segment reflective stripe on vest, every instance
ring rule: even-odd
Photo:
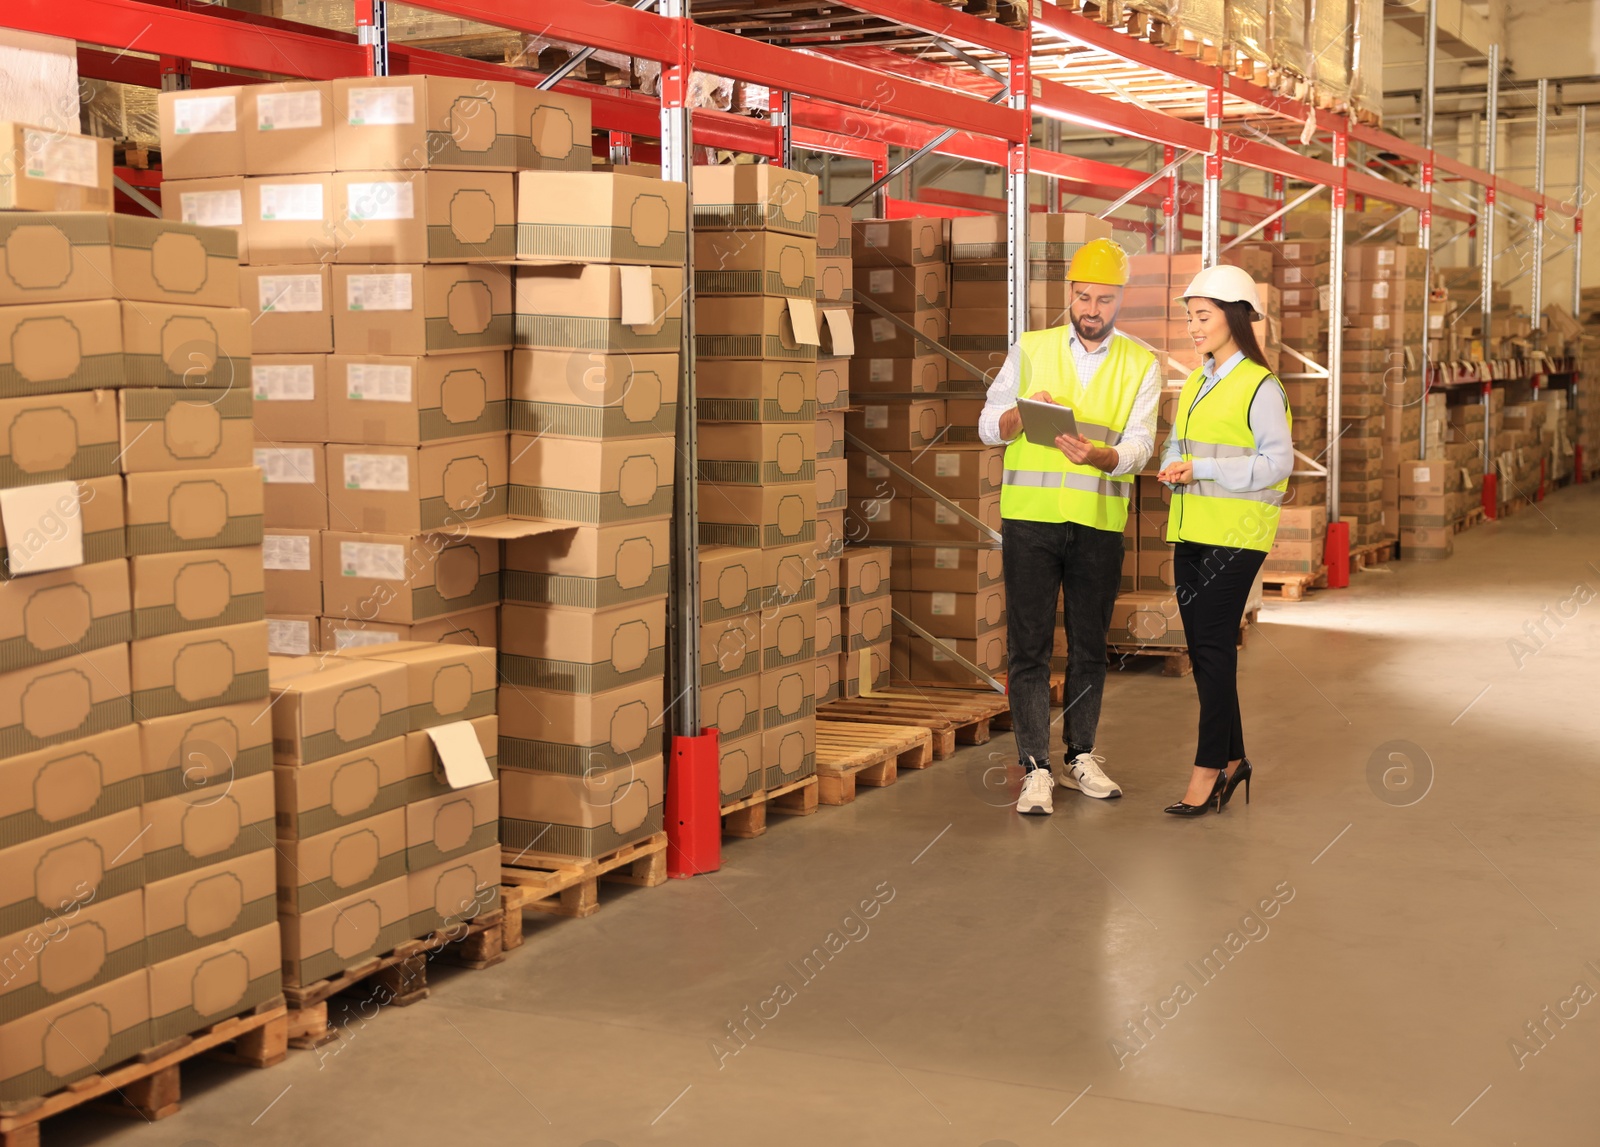
[[[1020,343],[1022,366],[1018,395],[1029,398],[1043,392],[1073,411],[1080,435],[1096,445],[1112,447],[1121,443],[1141,383],[1155,361],[1153,353],[1113,331],[1105,359],[1085,386],[1078,377],[1069,340],[1070,326],[1022,334]],[[1111,476],[1097,468],[1072,464],[1053,443],[1032,443],[1023,435],[1008,445],[1005,454],[1000,513],[1006,518],[1054,523],[1070,522],[1113,532],[1124,531],[1133,487],[1134,475]]]
[[[1249,424],[1249,410],[1261,385],[1278,382],[1267,368],[1245,358],[1202,395],[1203,369],[1193,372],[1182,389],[1173,430],[1183,460],[1249,457],[1257,453],[1254,433]],[[1288,482],[1287,477],[1266,490],[1234,492],[1211,480],[1193,482],[1177,488],[1173,494],[1167,532],[1168,541],[1188,541],[1227,547],[1269,551],[1275,538],[1281,506]]]

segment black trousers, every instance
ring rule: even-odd
[[[1014,519],[1002,520],[1002,551],[1008,625],[1008,695],[1020,760],[1026,769],[1030,760],[1047,767],[1050,757],[1049,681],[1057,627],[1057,603],[1063,601],[1068,647],[1067,695],[1062,742],[1070,749],[1093,750],[1107,671],[1106,644],[1107,632],[1119,587],[1123,558],[1123,535],[1072,523],[1043,523]]]
[[[1265,559],[1265,551],[1231,548],[1179,541],[1173,558],[1176,592],[1200,704],[1200,713],[1195,768],[1225,769],[1230,761],[1243,759],[1245,752],[1237,688],[1237,635],[1252,584]]]

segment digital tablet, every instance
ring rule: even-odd
[[[1068,407],[1024,398],[1017,402],[1025,434],[1029,441],[1039,445],[1054,446],[1056,437],[1063,434],[1078,436],[1078,431],[1073,411]]]

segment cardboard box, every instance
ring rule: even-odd
[[[375,645],[346,651],[344,657],[400,664],[406,668],[411,732],[445,725],[494,715],[496,679],[496,650],[492,647],[476,647],[464,644],[445,644],[416,641]]]
[[[320,619],[322,650],[339,652],[347,649],[414,641],[440,644],[495,648],[498,641],[498,607],[490,606],[407,625],[365,621],[347,618],[324,617]]]
[[[661,720],[664,700],[663,683],[658,678],[590,695],[562,693],[522,687],[502,686],[499,692],[500,744],[499,760],[503,802],[510,802],[512,772],[519,770],[534,770],[579,778],[659,755],[665,750]]]
[[[501,672],[507,684],[578,693],[598,692],[664,674],[666,657],[666,599],[655,598],[597,610],[508,603],[502,607]]]
[[[723,807],[739,802],[761,791],[765,777],[765,769],[761,762],[762,738],[758,729],[754,734],[730,740],[725,733],[719,740],[719,794]],[[751,708],[752,717],[756,715],[756,710]]]
[[[327,448],[330,519],[365,532],[413,535],[440,528],[492,521],[505,515],[507,474],[506,441],[503,435],[445,440],[417,447],[331,444]]]
[[[762,737],[763,761],[766,767],[766,787],[770,789],[785,786],[815,774],[816,760],[816,727],[813,719],[802,720],[765,730]]]
[[[844,457],[845,412],[841,411],[819,412],[814,422],[817,457],[819,461]]]
[[[451,764],[447,766],[432,735],[425,729],[407,734],[403,740],[405,772],[410,801],[423,800],[459,791],[462,775],[457,766],[463,766],[471,772],[481,774],[474,761],[468,760],[461,746],[450,741]],[[492,778],[498,777],[499,720],[492,713],[468,721]]]
[[[814,364],[744,360],[707,360],[696,365],[697,417],[702,423],[717,422],[813,422],[817,415],[817,368]]]
[[[408,801],[419,798],[418,782],[408,767],[406,752],[409,743],[404,738],[395,738],[309,765],[273,767],[276,796],[276,832],[280,841],[312,838],[392,812],[401,813]]]
[[[817,251],[819,257],[850,259],[852,255],[852,208],[848,206],[820,206],[818,210]]]
[[[187,551],[137,556],[131,560],[132,604],[132,636],[140,639],[169,633],[260,621],[264,616],[264,572],[261,552],[252,546],[227,549]]]
[[[513,117],[511,127],[516,137],[515,168],[588,172],[593,161],[590,145],[592,130],[591,106],[588,98],[542,91],[518,84],[512,84]]]
[[[892,627],[892,597],[885,595],[852,604],[847,602],[842,608],[842,630],[846,653],[852,653],[869,645],[886,644],[890,638]]]
[[[144,866],[140,809],[134,808],[14,844],[0,851],[0,931],[9,934],[58,917],[69,918],[75,907],[106,901],[138,890],[143,882]]]
[[[299,986],[334,976],[368,958],[391,950],[410,936],[410,906],[407,877],[402,877],[340,898],[302,914],[281,917],[284,985]]]
[[[846,508],[826,511],[819,511],[818,516],[815,552],[821,560],[834,560],[841,553],[848,540],[846,529],[846,519],[848,508],[848,499]]]
[[[1113,644],[1186,649],[1187,643],[1176,598],[1171,592],[1119,594],[1114,607],[1107,641]]]
[[[244,190],[244,242],[252,265],[323,263],[335,258],[349,238],[347,232],[354,231],[354,225],[343,224],[342,205],[335,196],[334,176],[324,173],[284,174],[246,178]]]
[[[335,351],[348,355],[417,355],[442,352],[510,350],[513,334],[511,281],[507,268],[468,263],[435,263],[426,265],[377,265],[343,264],[333,267],[333,314]]]
[[[1004,448],[981,445],[942,444],[915,457],[910,468],[915,477],[945,496],[954,499],[979,499],[1000,493],[1004,466]]]
[[[251,344],[249,312],[239,307],[212,307],[156,303],[124,303],[121,307],[124,383],[129,388],[148,387],[194,390],[248,389]]]
[[[815,481],[815,440],[813,423],[774,424],[752,423],[705,424],[698,431],[698,476],[700,480],[722,484],[752,486]]]
[[[265,627],[260,621],[135,640],[131,647],[132,704],[142,716],[153,717],[266,698],[267,692]]]
[[[255,365],[259,366],[263,355],[291,355],[299,358],[333,351],[333,301],[331,268],[312,264],[240,267],[238,301],[250,314]],[[216,234],[215,229],[207,229],[206,234]]]
[[[39,513],[20,534],[16,557],[22,559],[40,554],[47,546],[67,536],[69,531],[81,531],[84,563],[91,564],[115,560],[126,556],[126,531],[121,477],[115,475],[73,483],[72,487],[63,487],[58,497],[39,508]],[[0,525],[0,580],[11,577],[10,563],[14,555],[2,525]]]
[[[1454,527],[1447,525],[1440,527],[1401,527],[1398,533],[1402,558],[1424,560],[1438,560],[1452,555]]]
[[[912,218],[892,220],[862,220],[853,222],[853,257],[857,266],[913,266],[948,262],[951,220],[936,218]]]
[[[878,545],[896,542],[908,542],[912,540],[911,499],[907,497],[881,496],[867,498],[850,497],[843,528],[843,535],[853,543]]]
[[[115,299],[219,306],[238,305],[240,280],[236,237],[228,231],[142,217],[93,213],[13,213],[0,218],[0,243],[9,255],[0,268],[0,302],[7,305]]]
[[[0,760],[0,850],[130,809],[136,809],[142,798],[142,763],[138,731],[130,726]]]
[[[517,266],[515,282],[515,344],[519,347],[599,353],[679,352],[683,295],[683,273],[677,266],[629,268],[592,263],[583,265]]]
[[[124,390],[117,395],[121,419],[121,466],[124,473],[242,467],[253,465],[254,424],[252,394],[247,388],[187,393],[174,390]]]
[[[0,672],[36,665],[131,640],[127,564],[119,560],[64,568],[0,581]]]
[[[0,674],[0,758],[31,752],[47,746],[94,735],[131,723],[128,646],[120,644]]]
[[[764,551],[746,547],[707,545],[698,548],[702,621],[709,622],[755,612],[761,608],[765,595]],[[782,555],[785,550],[771,552]]]
[[[816,540],[817,534],[816,490],[814,484],[791,483],[775,486],[738,486],[700,482],[700,543],[766,548],[778,547]]]
[[[892,644],[892,669],[894,674],[913,682],[968,684],[981,683],[988,686],[951,656],[951,651],[993,676],[1003,673],[1006,667],[1006,637],[1004,631],[996,631],[974,639],[943,639],[943,649],[913,635],[897,636]]]
[[[254,401],[252,417],[258,440],[269,444],[303,442],[325,443],[330,435],[326,391],[328,358],[325,354],[295,354],[258,355],[251,362],[251,385]]]
[[[1430,460],[1425,462],[1410,461],[1401,463],[1399,470],[1400,479],[1399,492],[1401,496],[1413,497],[1429,495],[1442,496],[1449,492],[1449,467],[1441,461]]]
[[[700,699],[702,727],[716,726],[723,743],[739,741],[762,730],[762,691],[765,674],[758,674],[712,685],[702,685]]]
[[[882,452],[888,464],[879,461],[873,456],[857,450],[849,453],[845,460],[847,476],[847,499],[878,498],[882,499],[911,498],[918,492],[909,480],[889,468],[891,464],[909,473],[915,454],[909,451],[892,451]]]
[[[511,429],[559,437],[611,439],[675,435],[681,372],[676,354],[598,356],[582,352],[516,350],[511,357]]]
[[[638,597],[656,597],[669,591],[670,522],[656,521],[578,528],[536,538],[506,541],[504,548],[503,592],[505,600],[562,605],[594,609],[623,603]]]
[[[914,547],[909,551],[910,587],[915,592],[946,592],[970,594],[1004,586],[1004,582],[1000,548],[982,549],[951,547]]]
[[[914,498],[909,501],[912,540],[929,542],[966,541],[990,541],[989,536],[958,516],[942,503],[930,498]],[[968,514],[979,519],[991,530],[999,532],[1001,524],[998,494],[978,499],[956,499],[958,506]]]
[[[915,358],[867,357],[863,354],[850,359],[850,385],[852,390],[864,394],[876,392],[936,392],[942,388],[949,375],[948,362],[942,356],[925,354]]]
[[[251,700],[209,709],[141,720],[138,727],[140,756],[143,770],[143,798],[147,809],[170,798],[189,797],[205,805],[231,790],[236,782],[271,772],[271,730],[261,718],[261,706]],[[147,837],[147,856],[152,848]]]
[[[516,230],[512,175],[504,172],[343,170],[330,178],[333,227],[330,241],[312,248],[322,258],[341,263],[412,263],[444,261],[467,263],[510,260],[516,253]],[[269,258],[257,255],[256,231],[251,230],[251,256],[265,263]]]
[[[707,686],[756,675],[762,668],[762,617],[752,613],[703,622],[701,629],[701,682]]]
[[[681,267],[686,249],[686,210],[683,184],[619,173],[590,172],[586,161],[572,172],[524,171],[517,174],[516,257],[523,261],[571,264],[594,263]]]
[[[509,511],[516,516],[594,526],[670,517],[675,459],[674,440],[666,437],[603,442],[531,436],[515,432],[510,436],[511,472]]]
[[[800,543],[760,551],[762,595],[761,605],[765,620],[771,616],[770,610],[779,606],[801,602],[815,603],[817,596],[817,567],[824,559],[820,556],[822,552],[814,543]]]
[[[151,1039],[158,1045],[230,1017],[243,1014],[282,995],[281,941],[277,922],[149,967],[151,1010]]]
[[[816,264],[817,299],[819,303],[850,305],[854,300],[853,277],[853,260],[848,257],[828,257],[821,254],[820,243]]]
[[[890,572],[894,551],[887,547],[850,546],[845,549],[840,559],[840,583],[844,604],[850,606],[873,598],[886,597],[890,592]]]
[[[816,635],[814,643],[817,661],[837,660],[837,655],[844,652],[844,637],[842,607],[836,604],[828,607],[819,607],[816,616]]]
[[[65,999],[0,1026],[0,1055],[8,1075],[0,1083],[0,1101],[19,1102],[46,1094],[137,1054],[151,1044],[149,975],[143,967],[136,972]]]
[[[337,171],[447,169],[512,171],[519,165],[520,154],[513,86],[506,82],[420,76],[354,77],[336,79],[332,85],[335,163]]]
[[[8,1024],[24,1016],[111,981],[136,972],[146,966],[143,896],[138,890],[106,901],[82,903],[37,925],[0,938],[0,965],[6,972],[0,983],[0,1024]]]
[[[662,830],[664,804],[663,761],[659,755],[606,770],[597,769],[582,776],[565,776],[526,771],[503,774],[501,837],[506,851],[525,850],[579,857],[597,857]]]
[[[761,723],[763,731],[770,730],[812,717],[815,712],[815,658],[811,657],[776,670],[764,670],[760,677]]]
[[[234,86],[165,92],[157,95],[163,173],[173,181],[244,173],[246,169],[244,127],[249,122],[244,112],[244,86]]]
[[[201,750],[185,770],[180,793],[157,800],[147,800],[142,808],[144,880],[157,880],[234,859],[248,853],[273,848],[274,786],[270,773],[261,772],[245,777],[234,776],[232,762],[221,754],[209,754]]]
[[[319,444],[258,446],[254,452],[254,463],[260,474],[258,486],[263,503],[263,520],[274,528],[286,528],[320,530],[329,526],[329,503],[326,474],[326,449]]]
[[[440,946],[449,938],[460,939],[458,931],[481,915],[498,911],[500,907],[501,848],[497,844],[409,874],[407,879],[411,910],[410,932],[416,937],[429,937]]]
[[[946,311],[941,308],[899,313],[894,316],[920,333],[921,337],[906,330],[889,317],[868,312],[864,310],[855,317],[853,336],[857,354],[879,358],[914,358],[936,352],[931,344],[948,344],[951,322]]]
[[[829,511],[843,511],[848,503],[848,473],[847,460],[843,458],[833,458],[816,463],[816,483],[819,514]]]
[[[951,276],[949,267],[942,263],[929,263],[914,267],[885,267],[861,266],[854,269],[853,288],[856,297],[868,299],[889,311],[904,312],[941,308],[948,305]]]
[[[498,603],[500,598],[499,543],[493,539],[430,534],[416,536],[360,534],[329,531],[322,536],[321,581],[322,610],[334,616],[405,624]]]
[[[825,557],[826,551],[819,550],[811,562],[815,584],[815,597],[819,610],[840,605],[843,598],[841,587],[841,561],[839,557]]]
[[[814,601],[795,601],[765,608],[760,621],[763,674],[805,662],[815,661],[816,616],[817,610]]]
[[[144,907],[148,957],[152,964],[272,924],[276,919],[274,851],[270,847],[144,884]]]
[[[108,301],[16,305],[0,307],[0,396],[17,397],[120,387],[123,383],[123,346],[119,303]]]
[[[285,82],[247,85],[240,89],[240,106],[237,110],[238,134],[242,139],[243,164],[217,170],[207,170],[204,174],[224,174],[241,170],[250,175],[275,175],[335,170],[335,140],[331,113],[333,108],[331,83],[297,80]]]
[[[974,594],[957,593],[948,591],[912,592],[910,596],[910,616],[912,621],[935,636],[953,638],[972,638],[979,634],[1004,627],[1006,618],[1006,601],[1003,587],[992,587]]]
[[[25,398],[0,399],[0,487],[32,486],[74,479],[93,479],[115,473],[118,452],[116,423],[118,398],[114,392],[99,390]]]
[[[405,813],[406,862],[409,871],[416,872],[499,844],[499,783],[493,781],[475,785],[406,805]]]
[[[815,239],[818,227],[819,191],[817,178],[810,173],[791,170],[774,165],[734,164],[716,166],[696,165],[692,170],[694,222],[697,231],[737,231],[764,230]]]
[[[696,301],[695,334],[697,359],[758,359],[789,362],[815,362],[821,338],[817,308],[812,297],[712,296]]]
[[[263,590],[264,612],[272,614],[320,614],[323,608],[323,589],[322,542],[320,532],[288,529],[267,530],[262,542]]]
[[[329,424],[335,437],[366,444],[417,445],[445,439],[473,437],[504,432],[509,424],[505,353],[498,351],[416,356],[331,356],[327,361],[326,400]]]
[[[112,144],[110,140],[8,122],[0,124],[0,209],[36,211],[81,211],[112,212]]]
[[[372,660],[348,659],[328,662],[325,668],[270,682],[274,764],[287,765],[312,764],[402,735],[410,729],[408,674],[404,665]]]
[[[846,430],[867,445],[880,451],[919,451],[939,440],[947,424],[946,404],[943,400],[913,401],[881,405],[869,404],[846,414]]]
[[[883,689],[889,685],[891,674],[891,645],[886,640],[878,644],[866,646],[857,651],[843,653],[840,658],[840,673],[843,696],[847,698],[855,698],[875,690]]]
[[[277,899],[280,915],[297,915],[309,912],[333,900],[402,877],[408,870],[408,817],[414,805],[406,805],[333,827],[319,834],[277,841]]]
[[[694,260],[696,296],[705,297],[726,295],[794,297],[815,301],[817,295],[815,240],[809,237],[804,238],[767,231],[696,231]]]
[[[850,405],[849,382],[849,357],[829,357],[817,360],[817,410],[822,411],[842,410]],[[835,312],[824,312],[825,316]]]
[[[163,219],[206,228],[227,230],[234,235],[238,259],[242,264],[249,261],[248,235],[245,227],[246,216],[247,178],[240,173],[200,178],[174,178],[163,182],[161,199]]]
[[[840,675],[840,657],[836,655],[820,657],[814,665],[816,705],[820,706],[842,698],[843,690]]]
[[[1173,552],[1163,550],[1152,552],[1142,552],[1138,554],[1138,567],[1139,571],[1137,589],[1161,592],[1175,586],[1175,576]]]

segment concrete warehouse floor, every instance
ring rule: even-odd
[[[1207,1145],[1593,1144],[1600,1126],[1600,937],[1595,747],[1600,738],[1600,486],[1583,487],[1459,537],[1454,559],[1356,575],[1352,589],[1266,609],[1243,657],[1247,736],[1257,770],[1253,803],[1190,823],[1160,813],[1184,788],[1197,712],[1192,682],[1139,671],[1111,676],[1100,746],[1125,798],[1098,803],[1059,789],[1054,818],[1019,818],[983,777],[1014,753],[1008,735],[803,821],[776,819],[766,838],[727,844],[721,873],[652,890],[606,888],[591,920],[539,922],[523,949],[491,972],[440,972],[432,1000],[352,1025],[344,1044],[259,1073],[206,1064],[184,1074],[189,1100],[176,1118],[145,1127],[77,1113],[45,1129],[45,1143],[253,1147],[490,1141],[596,1147],[652,1144]],[[1548,637],[1529,639],[1525,624],[1547,619]],[[728,1023],[746,1023],[744,1046],[727,1035]]]

